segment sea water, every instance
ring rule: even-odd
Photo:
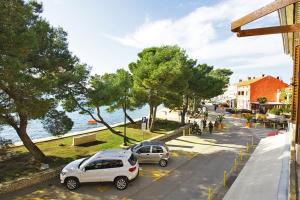
[[[73,132],[87,130],[93,128],[103,127],[103,125],[98,123],[93,125],[88,125],[88,120],[93,119],[89,115],[81,114],[77,112],[67,113],[67,115],[73,120],[74,124],[72,129],[69,133]],[[40,120],[32,120],[28,122],[27,133],[31,139],[38,139],[53,136],[45,130]],[[111,125],[114,124],[124,122],[124,112],[121,110],[117,110],[112,113],[108,113],[106,110],[107,107],[101,107],[100,111],[101,115],[106,122]],[[0,136],[6,139],[10,139],[14,142],[19,142],[20,138],[12,127],[8,126],[2,126],[3,130],[0,130]],[[127,111],[128,115],[133,119],[144,117],[148,117],[149,110],[148,106],[145,106],[140,109],[133,111]]]

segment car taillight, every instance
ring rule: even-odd
[[[134,172],[136,170],[136,166],[129,168],[129,172]]]

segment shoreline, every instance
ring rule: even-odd
[[[86,130],[73,132],[71,133],[67,133],[61,136],[51,136],[37,139],[33,139],[32,142],[36,144],[37,143],[45,142],[49,141],[56,140],[69,137],[86,134],[96,132],[107,129],[107,127],[103,126],[101,127],[88,129]],[[11,147],[16,147],[23,146],[23,142],[21,141],[17,141],[19,142],[14,142]],[[117,123],[110,125],[113,128],[123,125],[124,125],[124,122],[119,122],[121,123]],[[141,120],[143,118],[137,118],[133,120],[136,122],[137,122]],[[127,122],[127,124],[129,123],[131,122]]]
[[[80,135],[97,132],[100,131],[108,129],[104,126],[102,126],[102,127],[86,129],[87,130],[77,131],[73,132],[64,134],[65,135],[57,136],[51,136],[35,139],[32,140],[33,143],[40,143],[49,141],[56,140],[69,137]],[[157,118],[165,119],[173,121],[178,121],[177,117],[173,116],[172,115],[171,113],[167,112],[168,114],[165,115],[165,112],[170,110],[162,107],[161,109],[157,111]],[[17,141],[19,142],[14,142],[11,147],[16,147],[23,146],[23,142],[21,141]],[[120,123],[116,123],[109,125],[113,128],[123,125],[124,125],[124,122],[118,122]],[[142,117],[133,119],[136,123],[137,122],[142,120]],[[149,114],[148,113],[147,118],[149,118]],[[128,125],[131,122],[127,122]]]

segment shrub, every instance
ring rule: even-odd
[[[247,123],[250,123],[253,117],[251,114],[248,113],[244,115],[244,117],[247,121]]]
[[[216,121],[218,121],[219,123],[223,123],[221,122],[225,119],[224,115],[219,115],[216,117]]]
[[[257,101],[261,104],[265,104],[267,102],[267,98],[265,97],[261,97],[257,98]]]
[[[273,108],[269,110],[268,111],[269,114],[279,115],[283,112],[282,111],[281,109]]]
[[[239,112],[238,108],[236,107],[233,108],[233,113],[236,114]]]

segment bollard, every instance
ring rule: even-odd
[[[233,171],[236,172],[237,170],[237,159],[235,157],[233,167]]]
[[[183,129],[183,136],[185,136],[185,129]]]
[[[223,186],[226,187],[227,175],[227,173],[225,169],[224,171],[224,175]]]
[[[250,152],[249,151],[249,145],[250,144],[246,143],[246,153]]]
[[[191,128],[189,128],[189,135],[191,135]]]
[[[212,200],[212,188],[210,186],[208,189],[208,200]]]
[[[240,150],[240,161],[244,160],[243,159],[242,150]]]
[[[252,135],[252,137],[251,145],[253,148],[254,144],[254,139]]]

